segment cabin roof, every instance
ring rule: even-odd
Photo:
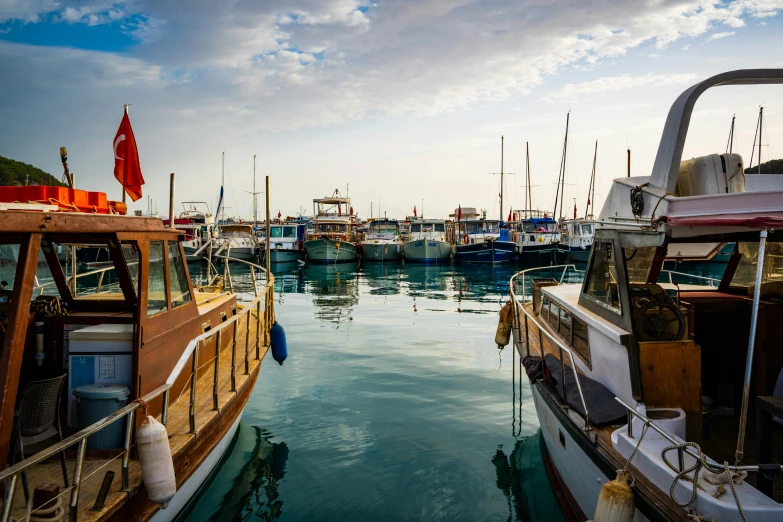
[[[163,221],[159,218],[72,212],[37,212],[15,211],[1,211],[0,216],[3,223],[3,233],[33,233],[37,232],[52,233],[79,233],[92,234],[120,232],[126,233],[141,232],[158,232],[178,235],[179,231],[165,227]]]

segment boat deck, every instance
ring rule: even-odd
[[[226,415],[223,409],[240,395],[248,395],[248,386],[252,389],[268,347],[263,344],[263,331],[261,338],[260,359],[255,359],[255,350],[251,349],[249,355],[249,373],[245,375],[245,343],[246,319],[240,318],[237,333],[236,366],[236,392],[231,391],[231,363],[232,353],[230,342],[220,353],[219,373],[218,410],[213,410],[213,389],[214,365],[210,362],[199,369],[196,384],[196,434],[189,433],[189,385],[179,397],[171,397],[167,425],[172,456],[176,462],[184,456],[194,469],[205,455],[193,455],[193,445],[199,441],[199,433],[207,425],[221,422],[220,417]],[[130,498],[139,493],[142,485],[141,470],[133,447],[129,468],[129,491],[122,491],[121,450],[110,450],[88,451],[82,467],[82,482],[79,497],[78,520],[88,522],[102,520],[114,513]],[[33,467],[27,474],[31,495],[34,488],[47,484],[57,484],[60,488],[60,497],[67,517],[71,488],[64,488],[60,460],[56,457]],[[16,488],[11,516],[19,522],[27,520],[23,489],[20,479]],[[103,509],[96,511],[91,510],[98,495],[106,471],[113,471],[115,475]],[[73,449],[66,453],[70,483],[73,479],[75,453]],[[254,329],[251,329],[250,347],[254,343]],[[183,478],[178,472],[178,487],[182,486]]]

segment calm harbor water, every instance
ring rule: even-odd
[[[500,353],[493,341],[499,309],[507,297],[507,282],[516,267],[391,266],[367,263],[359,268],[355,265],[291,267],[276,271],[276,315],[288,334],[289,358],[281,368],[268,357],[246,408],[233,449],[206,491],[201,494],[188,520],[525,520],[562,520],[541,462],[537,421],[526,384],[519,385],[519,360],[508,348]]]
[[[368,263],[356,265],[281,267],[276,270],[276,316],[287,331],[289,358],[281,368],[268,356],[247,406],[233,448],[193,505],[187,520],[341,521],[350,520],[396,520],[538,521],[559,522],[564,520],[543,467],[543,447],[526,377],[520,381],[519,358],[508,348],[499,352],[493,340],[500,307],[507,300],[508,280],[521,267],[386,265]],[[670,268],[714,277],[721,268],[704,264],[685,269],[683,265]],[[248,276],[232,268],[239,289]]]

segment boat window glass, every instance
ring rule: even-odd
[[[741,242],[737,245],[742,256],[731,282],[732,286],[751,287],[755,284],[759,247],[759,242]],[[783,286],[783,243],[767,241],[765,248],[764,265],[762,275],[762,294],[766,292],[764,286]],[[768,290],[774,291],[773,287]],[[777,283],[774,285],[769,283]]]
[[[653,259],[655,255],[656,247],[634,247],[632,248],[623,248],[624,255],[626,264],[629,283],[639,283],[643,284],[647,282],[648,276],[652,266]]]
[[[593,226],[592,224],[588,224],[586,225],[582,225],[582,235],[592,235],[593,233]]]
[[[617,279],[616,262],[612,244],[611,242],[603,241],[597,241],[594,245],[593,250],[592,261],[588,275],[585,290],[586,295],[613,310],[620,312],[620,303],[617,285]]]
[[[576,317],[573,317],[573,332],[571,345],[574,350],[580,356],[589,364],[591,363],[589,345],[588,328],[585,322]]]
[[[343,224],[318,224],[317,227],[318,232],[334,233],[337,232],[347,232],[347,225]]]
[[[169,262],[169,277],[171,288],[172,307],[175,308],[191,301],[191,297],[188,282],[188,273],[179,248],[179,243],[173,241],[168,242]]]
[[[558,328],[558,333],[565,339],[570,341],[572,324],[571,313],[566,310],[565,308],[561,307],[560,310],[560,320]]]
[[[149,253],[148,260],[149,266],[147,312],[147,316],[151,316],[159,313],[167,309],[167,280],[165,268],[165,254],[163,241],[151,241],[149,244]]]
[[[421,232],[421,224],[412,224],[410,227],[410,231],[413,232]]]
[[[445,224],[439,223],[434,225],[435,232],[445,232]]]
[[[297,236],[296,231],[296,227],[285,227],[283,230],[283,237],[286,238],[294,238]]]
[[[282,237],[282,233],[283,231],[282,227],[276,226],[270,228],[270,237],[273,238],[277,238]]]
[[[132,282],[133,289],[135,294],[138,295],[138,286],[139,278],[138,280],[139,268],[139,249],[135,242],[122,242],[120,245],[130,278]]]
[[[19,260],[20,244],[0,244],[0,307],[4,303],[8,303],[11,297],[10,293],[14,287],[17,266]],[[38,267],[36,273],[37,276],[42,269],[41,262],[43,256],[39,252]],[[33,293],[33,300],[38,294],[39,290],[34,288]],[[39,280],[39,285],[45,284]],[[49,274],[49,280],[51,280],[51,274]]]
[[[549,315],[548,320],[551,327],[557,329],[559,317],[560,309],[559,305],[554,301],[550,301]]]
[[[549,306],[550,300],[548,296],[546,294],[542,293],[542,300],[540,312],[540,316],[545,319],[548,318],[549,312]]]

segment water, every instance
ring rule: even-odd
[[[498,311],[507,297],[507,281],[518,267],[395,266],[367,264],[358,269],[355,265],[288,267],[276,274],[277,317],[288,333],[289,359],[282,368],[267,358],[246,409],[231,453],[191,512],[188,520],[278,520],[282,521],[407,520],[563,520],[543,467],[537,420],[526,381],[519,381],[519,358],[509,349],[499,352],[493,342]]]

